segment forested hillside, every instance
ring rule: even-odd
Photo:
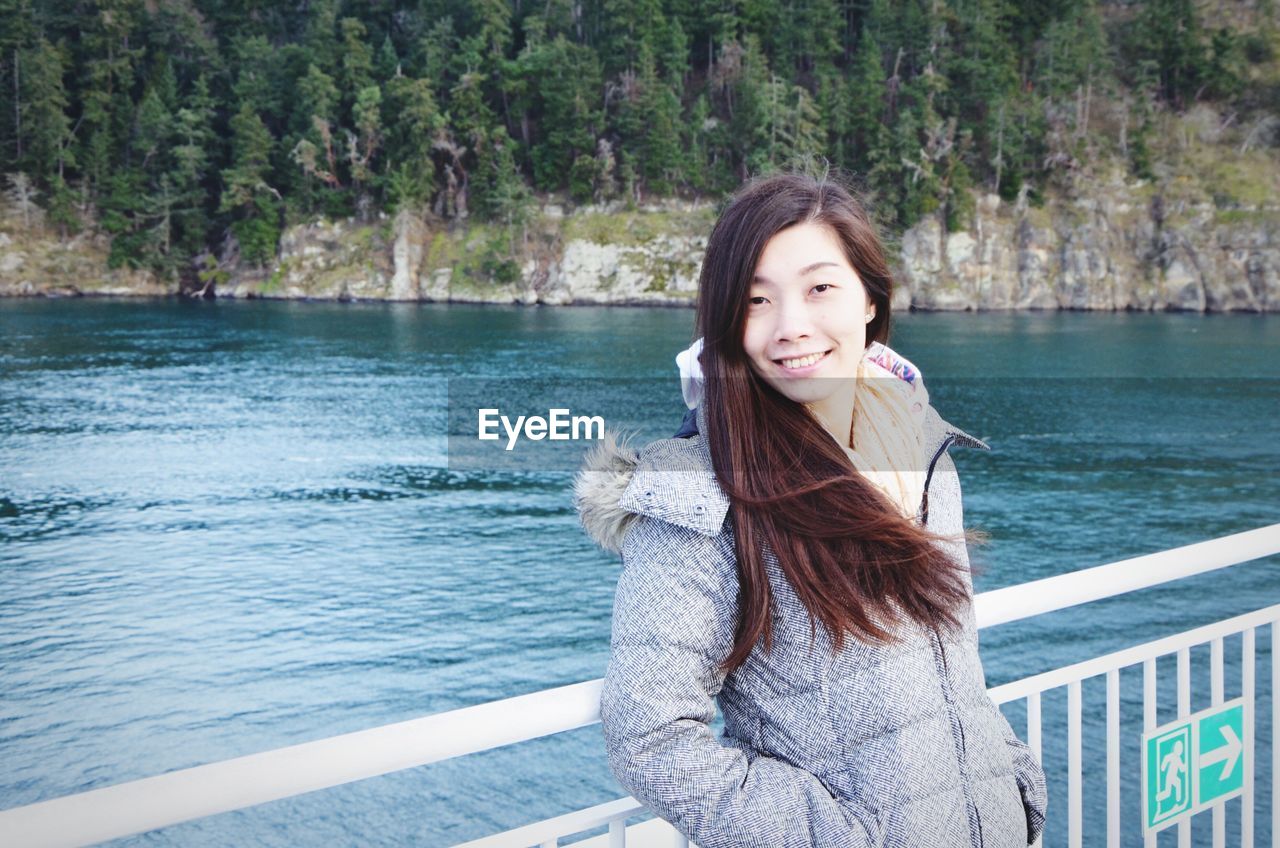
[[[362,218],[406,208],[447,219],[471,216],[517,226],[530,214],[533,193],[558,193],[577,203],[660,196],[717,197],[750,174],[822,157],[865,178],[882,219],[901,229],[933,214],[950,230],[969,225],[976,193],[1036,204],[1049,192],[1088,194],[1091,177],[1121,169],[1129,178],[1152,179],[1167,151],[1169,121],[1193,108],[1211,115],[1213,143],[1243,154],[1280,143],[1280,46],[1271,0],[1200,7],[1191,0],[1099,4],[1090,0],[720,0],[421,0],[417,4],[354,0],[81,0],[1,0],[0,5],[0,158],[14,207],[68,233],[94,227],[111,236],[111,264],[142,267],[170,277],[232,254],[250,265],[270,262],[284,226],[317,216]],[[1248,174],[1212,194],[1220,209],[1250,203]]]

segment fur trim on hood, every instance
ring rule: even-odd
[[[711,537],[721,532],[730,508],[729,500],[716,481],[709,452],[701,435],[685,438],[660,439],[637,451],[609,435],[590,453],[575,483],[575,500],[582,525],[590,537],[606,550],[618,553],[631,522],[640,516],[647,516]],[[705,419],[700,417],[699,424],[705,428]]]
[[[625,442],[620,443],[613,433],[606,433],[602,441],[587,454],[583,468],[575,479],[574,500],[583,530],[602,548],[613,553],[620,553],[621,543],[627,529],[637,516],[621,507],[620,503],[639,462],[638,453]]]

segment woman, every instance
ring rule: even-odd
[[[749,183],[726,206],[710,237],[701,272],[696,324],[705,344],[697,359],[705,376],[693,426],[636,454],[613,444],[595,454],[576,491],[584,527],[603,545],[623,554],[601,714],[610,766],[624,788],[703,848],[826,846],[1019,846],[1032,843],[1042,829],[1047,801],[1043,771],[987,694],[978,651],[958,480],[947,447],[985,444],[942,421],[931,406],[912,414],[914,369],[881,366],[866,355],[870,344],[887,340],[892,283],[874,227],[849,191],[826,179],[786,174]],[[723,737],[712,735],[713,697],[725,716]]]

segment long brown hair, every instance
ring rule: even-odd
[[[767,651],[772,647],[771,593],[765,565],[766,551],[771,551],[814,622],[821,622],[840,651],[847,636],[879,644],[894,640],[896,628],[908,619],[933,627],[955,627],[969,594],[961,569],[935,542],[943,540],[900,512],[854,468],[842,448],[804,406],[779,394],[755,374],[742,347],[751,279],[767,242],[783,229],[806,221],[825,225],[835,233],[875,308],[874,319],[867,325],[867,342],[888,340],[892,279],[874,226],[851,190],[831,178],[788,173],[749,182],[735,194],[718,218],[708,242],[700,277],[696,324],[705,346],[700,361],[705,377],[706,437],[718,481],[730,498],[740,586],[738,624],[734,649],[721,666],[728,672],[742,663],[763,634]]]

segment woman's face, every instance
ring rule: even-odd
[[[858,364],[866,348],[866,325],[874,311],[862,282],[846,258],[834,232],[825,225],[806,223],[786,228],[773,236],[761,254],[750,289],[743,345],[753,370],[772,387],[793,401],[805,404],[835,433],[843,426],[846,440],[853,407],[853,394]]]

